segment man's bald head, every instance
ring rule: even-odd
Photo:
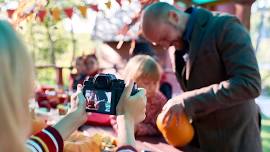
[[[179,41],[181,40],[189,15],[188,14],[179,10],[175,7],[174,6],[167,3],[162,2],[158,2],[150,5],[144,10],[142,18],[142,30],[145,38],[149,41],[153,43],[165,47],[163,48],[167,48],[170,46],[174,46],[177,48],[181,48],[183,43]]]
[[[150,28],[158,23],[162,22],[166,22],[168,19],[168,12],[172,10],[175,11],[180,11],[173,6],[167,3],[163,2],[156,2],[158,3],[154,3],[145,8],[143,13],[142,24],[143,29],[147,30],[152,29]]]

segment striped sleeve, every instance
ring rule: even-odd
[[[50,126],[49,126],[46,128],[34,135],[29,138],[26,143],[26,147],[32,152],[63,152],[63,140],[61,136],[58,131],[54,128]]]
[[[118,152],[138,152],[135,148],[130,145],[125,145],[120,147],[115,151]]]

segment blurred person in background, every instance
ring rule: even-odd
[[[84,81],[87,75],[86,72],[87,72],[86,70],[86,66],[84,60],[84,56],[80,56],[78,57],[77,57],[75,61],[75,65],[76,73],[70,74],[69,85],[69,90],[75,92],[76,92],[77,86],[79,84],[83,84]]]
[[[99,63],[97,58],[95,54],[88,54],[90,55],[86,55],[84,59],[84,61],[86,68],[86,73],[88,77],[93,77],[100,72],[99,67]]]

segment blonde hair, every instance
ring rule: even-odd
[[[155,59],[148,55],[136,55],[129,60],[125,68],[124,73],[124,77],[126,80],[131,79],[137,81],[140,79],[144,79],[151,80],[155,82],[161,81],[160,80],[162,71],[160,66]]]
[[[26,140],[31,128],[30,113],[29,114],[28,101],[31,96],[33,89],[33,82],[34,74],[31,58],[22,42],[10,24],[6,21],[0,20],[0,68],[1,72],[0,77],[0,119],[1,123],[0,128],[0,151],[18,152],[22,152],[26,151],[25,144]]]

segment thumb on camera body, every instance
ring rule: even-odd
[[[133,119],[135,123],[138,123],[144,120],[145,116],[146,99],[145,90],[143,89],[139,89],[139,90],[135,95],[131,96],[131,92],[134,84],[134,80],[130,80],[127,84],[120,98],[119,102],[117,106],[117,115],[124,115],[128,117],[132,117],[130,118]]]

